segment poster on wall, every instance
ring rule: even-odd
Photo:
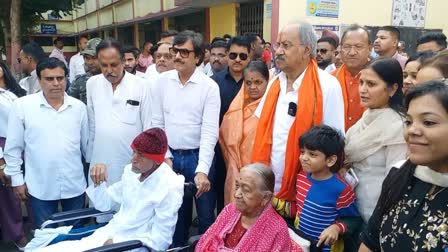
[[[333,32],[340,37],[340,26],[338,25],[313,25],[313,27],[315,31],[318,38],[320,38],[322,35],[323,30],[328,30]]]
[[[392,17],[392,26],[401,26],[421,28],[425,26],[426,4],[426,0],[393,0]]]
[[[339,0],[307,0],[307,4],[306,13],[307,16],[324,17],[334,18],[338,18],[339,14]]]

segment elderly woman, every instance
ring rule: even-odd
[[[214,223],[201,238],[194,251],[200,252],[211,251],[259,252],[270,251],[301,251],[301,248],[292,241],[289,235],[287,224],[276,212],[271,205],[271,200],[273,195],[275,178],[274,174],[270,168],[262,164],[256,163],[245,166],[242,168],[236,181],[235,202],[227,205],[223,210]]]
[[[226,165],[227,172],[224,190],[224,196],[225,204],[235,201],[234,197],[235,187],[235,179],[239,174],[239,170],[244,166],[250,163],[252,154],[252,150],[258,119],[254,114],[254,112],[266,90],[269,77],[269,71],[266,65],[260,61],[251,61],[244,71],[244,86],[239,92],[232,102],[227,112],[224,116],[223,121],[221,125],[219,141]]]
[[[346,156],[346,161],[353,169],[359,179],[359,183],[355,189],[355,193],[357,200],[357,208],[364,222],[367,223],[374,209],[381,191],[381,184],[394,164],[406,158],[407,147],[403,137],[402,108],[402,90],[403,76],[401,66],[395,59],[389,58],[377,58],[368,65],[365,69],[361,70],[360,75],[359,93],[361,101],[361,105],[367,109],[359,121],[347,131],[345,152]]]
[[[409,149],[409,159],[398,169],[392,169],[384,181],[380,198],[366,230],[361,235],[362,244],[359,252],[376,251],[445,251],[448,246],[448,207],[447,203],[448,193],[448,151],[446,144],[448,140],[448,86],[440,81],[431,81],[419,86],[409,92],[405,99],[407,110],[404,135]]]
[[[405,64],[405,67],[403,71],[403,86],[402,91],[405,96],[408,91],[408,90],[416,86],[417,82],[417,74],[422,63],[423,62],[424,62],[433,56],[434,56],[434,52],[429,51],[425,51],[410,57]]]
[[[445,50],[438,53],[433,57],[423,62],[419,68],[416,78],[417,83],[423,83],[432,80],[442,80],[448,78],[448,51]]]

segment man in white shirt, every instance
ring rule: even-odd
[[[41,89],[37,75],[35,70],[38,62],[46,58],[47,58],[43,50],[37,43],[32,42],[23,46],[18,59],[22,72],[28,75],[30,75],[20,80],[19,84],[22,88],[26,90],[28,95],[36,93],[40,91]]]
[[[18,197],[23,201],[30,199],[34,223],[37,229],[51,215],[57,212],[60,202],[63,211],[84,208],[86,182],[81,161],[81,155],[85,155],[88,141],[88,121],[86,107],[82,102],[65,94],[67,70],[64,63],[55,58],[49,58],[41,61],[37,66],[36,71],[42,88],[42,92],[20,98],[15,101],[9,116],[7,139],[4,154],[7,165],[5,169],[6,175],[11,176],[11,184]],[[25,151],[26,174],[24,175],[21,166],[23,164],[22,155]]]
[[[56,58],[65,63],[66,67],[68,67],[68,65],[63,50],[64,44],[62,39],[60,38],[56,38],[53,43],[54,45],[54,47],[49,57]]]
[[[173,45],[167,42],[161,42],[163,43],[159,43],[156,47],[156,51],[154,52],[155,64],[150,65],[145,73],[145,74],[144,78],[152,80],[155,80],[161,72],[162,73],[174,69],[174,61],[173,63],[174,58],[169,51],[169,50],[172,46]]]
[[[78,76],[85,74],[84,61],[84,59],[81,53],[86,47],[87,41],[88,41],[87,37],[83,36],[79,38],[78,44],[79,52],[71,57],[70,59],[69,68],[69,79],[72,84]]]
[[[86,161],[92,165],[102,163],[108,167],[109,184],[112,184],[120,180],[124,168],[131,158],[132,151],[129,146],[135,137],[146,129],[150,128],[151,124],[151,96],[149,86],[144,80],[129,73],[124,70],[124,56],[121,52],[121,46],[119,42],[113,39],[104,39],[96,48],[96,52],[102,74],[96,75],[89,78],[87,82],[87,106],[89,121],[89,150]]]
[[[253,153],[253,161],[270,164],[275,175],[275,187],[274,192],[276,198],[292,204],[295,198],[295,187],[296,175],[300,168],[299,159],[298,140],[301,135],[314,125],[325,124],[337,129],[343,134],[344,130],[344,106],[341,89],[338,80],[325,71],[318,68],[316,60],[316,39],[314,30],[310,24],[305,22],[289,24],[282,28],[278,36],[275,54],[276,58],[276,65],[282,72],[270,81],[267,90],[255,112],[256,116],[260,118],[255,139]],[[288,175],[285,179],[284,174]]]
[[[98,229],[91,235],[79,241],[65,241],[45,248],[39,251],[82,251],[109,244],[132,240],[138,240],[155,251],[166,251],[171,243],[184,191],[184,177],[175,173],[164,161],[165,154],[168,148],[166,135],[162,129],[154,128],[146,131],[137,136],[131,144],[133,151],[131,164],[126,165],[121,180],[107,187],[105,181],[108,175],[107,168],[103,165],[97,165],[91,169],[90,176],[95,184],[88,187],[86,193],[94,203],[95,208],[101,211],[107,211],[114,208],[113,205],[120,205],[119,210],[107,225]]]
[[[127,72],[132,74],[141,78],[144,78],[145,74],[144,73],[137,70],[138,63],[138,59],[140,55],[141,54],[139,49],[134,47],[125,45],[122,49],[122,53],[124,56],[124,68]]]
[[[176,70],[168,71],[160,75],[151,88],[153,92],[153,127],[159,127],[166,130],[170,150],[166,157],[172,157],[173,161],[168,158],[166,162],[173,163],[173,170],[185,176],[186,181],[195,183],[197,187],[196,201],[199,223],[199,233],[204,233],[214,220],[214,195],[210,181],[214,176],[211,168],[214,155],[214,149],[218,139],[220,102],[220,98],[218,85],[201,71],[197,66],[201,64],[203,55],[202,44],[202,35],[186,30],[175,37],[173,47],[169,50],[173,56]],[[185,244],[191,222],[192,198],[185,199],[179,213],[179,218],[173,240],[173,246],[180,246]]]

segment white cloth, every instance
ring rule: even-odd
[[[77,77],[83,74],[85,74],[84,63],[84,59],[82,55],[81,55],[79,51],[78,53],[74,55],[70,58],[69,69],[69,79],[71,83],[73,83]]]
[[[184,177],[175,174],[167,164],[163,164],[152,174],[142,182],[139,181],[140,174],[133,173],[130,164],[125,167],[122,178],[120,181],[108,187],[103,182],[99,187],[89,186],[86,191],[90,199],[94,202],[95,208],[101,211],[109,210],[114,204],[120,204],[120,210],[114,215],[112,220],[105,226],[97,230],[90,236],[78,241],[72,241],[62,242],[46,248],[40,251],[82,251],[100,246],[110,238],[115,243],[131,240],[140,240],[144,244],[154,250],[161,251],[165,251],[172,242],[172,237],[174,233],[178,215],[178,211],[182,203],[184,188]]]
[[[221,104],[220,100],[219,87],[212,79],[204,74],[200,69],[196,69],[188,81],[183,86],[180,81],[177,70],[173,70],[162,73],[152,86],[154,106],[153,107],[153,117],[152,126],[165,129],[168,139],[168,143],[171,148],[184,150],[189,149],[195,149],[199,148],[199,159],[196,173],[201,172],[208,174],[214,155],[214,149],[218,139],[219,133],[219,113]],[[172,156],[169,151],[166,156]]]
[[[86,152],[88,141],[88,121],[86,107],[82,102],[65,94],[63,104],[57,111],[49,105],[42,92],[19,98],[14,103],[9,117],[7,137],[4,154],[7,165],[4,172],[11,177],[12,186],[19,186],[26,183],[29,192],[32,196],[41,200],[56,200],[77,197],[83,193],[86,185],[81,157]],[[25,154],[26,172],[24,179],[21,168],[23,150]]]
[[[33,239],[26,245],[25,250],[27,252],[31,252],[37,250],[37,249],[45,247],[58,236],[61,235],[65,235],[69,233],[73,226],[63,226],[61,227],[55,228],[35,229],[35,231]]]
[[[63,62],[66,66],[67,68],[68,66],[68,65],[65,57],[63,51],[55,47],[52,51],[50,55],[48,56],[51,58],[56,58]]]
[[[126,72],[121,82],[114,92],[110,82],[101,74],[91,77],[87,82],[87,107],[89,122],[89,151],[86,159],[93,165],[99,163],[104,163],[108,169],[108,183],[114,183],[120,180],[124,167],[130,162],[132,152],[130,145],[136,136],[151,126],[151,96],[149,87],[144,80]],[[127,101],[133,101],[138,105],[132,105]],[[89,184],[92,182],[89,177]]]
[[[333,63],[329,65],[325,68],[325,71],[330,73],[336,69],[336,67],[334,63]]]
[[[145,73],[138,71],[137,70],[135,76],[136,74],[136,76],[144,79],[145,77]]]
[[[158,77],[159,73],[156,68],[156,64],[153,64],[148,67],[147,68],[145,72],[145,77],[143,78],[148,79],[154,79]]]
[[[289,132],[295,118],[288,114],[289,102],[297,103],[298,99],[298,92],[304,76],[305,71],[293,82],[293,91],[286,92],[287,86],[287,79],[285,73],[281,72],[278,76],[272,79],[268,85],[268,88],[261,100],[254,114],[259,118],[261,114],[269,88],[278,77],[280,81],[280,92],[276,107],[274,120],[271,156],[271,164],[275,177],[275,186],[274,193],[276,194],[280,189],[284,171],[286,146]],[[336,78],[319,68],[318,75],[321,86],[323,99],[323,122],[321,123],[332,127],[344,134],[344,106],[341,88]]]
[[[0,88],[0,137],[6,138],[7,129],[8,125],[8,119],[9,113],[13,103],[17,98],[17,96],[13,93],[9,91],[2,88]]]
[[[20,80],[19,85],[24,89],[27,91],[27,95],[33,94],[38,92],[41,91],[41,88],[39,80],[37,76],[36,70],[33,70],[30,75],[30,76],[24,78]]]
[[[208,75],[206,76],[212,76],[208,74],[211,72],[211,65],[209,61],[203,68],[202,70],[204,74]]]

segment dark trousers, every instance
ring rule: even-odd
[[[84,193],[79,196],[67,199],[55,200],[41,200],[32,196],[29,197],[31,202],[33,217],[35,228],[40,228],[43,222],[45,222],[52,215],[58,212],[59,202],[62,207],[62,211],[68,211],[72,210],[81,209],[85,207],[85,195]],[[71,221],[64,223],[67,225],[72,225],[76,228],[82,226],[83,222],[82,220],[74,220],[76,221]],[[56,225],[51,225],[47,227],[56,227]]]
[[[220,146],[218,143],[215,149],[215,161],[213,165],[214,165],[215,173],[215,183],[214,187],[216,195],[217,212],[218,216],[220,212],[221,212],[224,207],[224,188],[226,177],[226,166]]]
[[[198,198],[194,198],[199,222],[199,234],[203,234],[214,221],[215,195],[213,189],[214,170],[212,165],[208,177],[212,185],[210,190],[202,195]],[[194,150],[171,150],[173,157],[173,169],[176,173],[181,174],[185,177],[185,182],[193,182],[194,184],[195,171],[198,164],[199,154],[199,149]],[[173,247],[182,246],[186,243],[189,237],[189,231],[192,221],[193,198],[189,197],[184,197],[183,202],[178,213],[178,219],[173,239]]]

